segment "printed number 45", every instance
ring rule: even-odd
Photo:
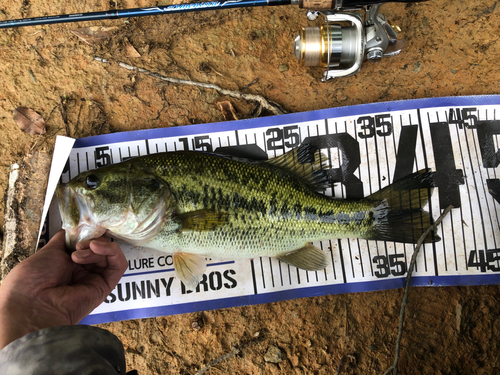
[[[406,263],[404,259],[404,254],[392,254],[388,256],[383,255],[373,256],[373,263],[377,265],[377,269],[374,273],[377,278],[383,278],[387,277],[392,274],[394,276],[401,276],[405,274],[407,270]],[[402,260],[399,258],[403,258]]]

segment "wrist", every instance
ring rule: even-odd
[[[2,295],[0,295],[0,349],[6,346],[11,342],[19,338],[32,331],[29,327],[26,326],[25,322],[21,322],[23,314],[19,314],[18,309],[15,308],[15,303],[10,301]]]
[[[58,319],[52,319],[48,318],[42,309],[35,309],[30,306],[30,301],[22,301],[23,297],[15,296],[17,297],[10,296],[0,293],[0,349],[19,338],[29,333],[53,326],[59,324],[51,324]]]

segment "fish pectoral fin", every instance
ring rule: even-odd
[[[301,248],[277,257],[279,260],[296,267],[302,269],[309,271],[316,271],[324,269],[328,266],[328,259],[326,254],[322,250],[311,244],[307,244]]]
[[[204,256],[194,254],[184,253],[175,253],[173,256],[173,262],[176,274],[179,278],[185,285],[187,289],[194,291],[201,280],[205,271],[206,265],[206,260]]]
[[[184,213],[177,215],[177,219],[179,219],[181,223],[181,230],[209,231],[214,230],[228,222],[228,214],[225,212],[216,211],[212,210],[202,209],[203,210],[198,210]]]

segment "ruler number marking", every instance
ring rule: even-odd
[[[468,264],[467,262],[468,267],[477,267],[483,273],[489,270],[495,272],[500,272],[500,266],[497,264],[500,259],[500,249],[493,249],[491,250],[472,250],[469,255]]]
[[[377,135],[383,137],[391,135],[393,130],[392,118],[390,113],[383,114],[372,116],[363,116],[358,118],[356,122],[361,126],[362,132],[358,132],[358,136],[362,139],[375,137],[373,136]]]
[[[376,265],[376,269],[377,269],[374,273],[377,278],[384,278],[390,275],[397,276],[403,276],[407,271],[407,267],[404,254],[391,254],[387,256],[383,255],[378,255],[373,257],[372,262]]]
[[[292,148],[297,147],[300,143],[300,135],[298,131],[298,125],[294,125],[290,126],[286,126],[282,128],[277,127],[268,129],[265,134],[269,137],[266,141],[268,151],[269,150],[280,150],[284,148]]]

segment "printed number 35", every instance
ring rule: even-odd
[[[373,256],[373,263],[377,265],[377,269],[374,273],[377,278],[383,278],[387,277],[392,274],[394,276],[401,276],[405,274],[407,270],[406,264],[404,258],[404,254],[392,254],[388,256],[383,255]],[[403,260],[400,260],[401,257]]]

